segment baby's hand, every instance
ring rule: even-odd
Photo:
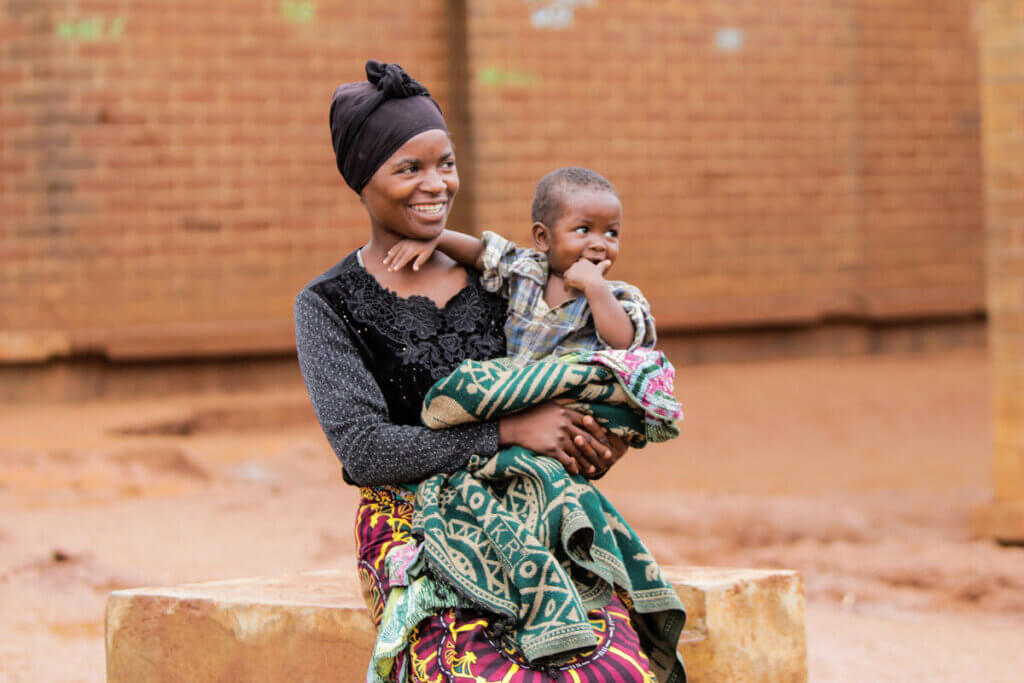
[[[399,271],[412,260],[412,270],[418,271],[421,266],[428,261],[435,250],[441,236],[432,240],[426,241],[406,238],[399,241],[388,251],[383,261],[389,272]]]
[[[590,286],[604,282],[604,274],[611,266],[611,260],[604,260],[596,264],[584,258],[580,258],[562,275],[567,286],[585,293]]]

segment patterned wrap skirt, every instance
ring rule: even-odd
[[[532,667],[520,653],[506,645],[495,633],[486,614],[472,610],[447,609],[424,621],[412,632],[404,661],[397,662],[396,671],[407,668],[409,680],[418,683],[476,683],[481,680],[508,683],[539,683],[555,680],[577,683],[657,683],[625,607],[617,597],[606,606],[588,614],[599,642],[596,647],[554,667]],[[358,570],[364,598],[375,625],[379,627],[391,587],[384,560],[391,548],[414,541],[411,535],[414,494],[396,487],[363,487],[356,522]]]

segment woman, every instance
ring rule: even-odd
[[[431,239],[443,230],[459,185],[453,150],[440,109],[426,90],[397,66],[367,62],[367,81],[342,85],[336,90],[331,107],[331,130],[339,171],[367,210],[370,232],[367,244],[309,283],[298,295],[294,309],[299,362],[315,410],[328,439],[343,464],[345,482],[362,487],[356,528],[360,578],[372,617],[378,626],[391,584],[383,560],[391,548],[409,542],[413,495],[399,484],[413,484],[433,474],[461,469],[472,454],[492,454],[503,446],[516,444],[560,461],[572,473],[580,472],[580,463],[594,465],[599,477],[626,451],[625,444],[582,415],[551,403],[498,421],[433,431],[420,426],[419,413],[426,390],[466,358],[485,359],[504,355],[504,302],[484,291],[474,275],[438,252],[417,271],[389,272],[382,263],[387,252],[401,238]],[[574,681],[655,680],[624,606],[617,600],[591,614],[600,645],[555,670],[531,668],[519,653],[503,650],[483,613],[445,609],[426,621],[413,633],[407,655],[412,680],[464,680],[542,681],[571,669]]]

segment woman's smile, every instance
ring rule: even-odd
[[[409,204],[410,208],[417,213],[427,217],[439,217],[443,215],[448,202],[446,201],[438,201],[440,202],[419,203]]]

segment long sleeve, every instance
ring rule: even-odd
[[[517,262],[524,258],[528,251],[517,247],[513,242],[491,231],[484,231],[481,238],[484,249],[481,259],[482,269],[480,279],[483,286],[487,291],[494,292],[505,298],[509,298],[510,290],[509,279]],[[545,274],[538,268],[538,277],[543,278]]]
[[[612,284],[613,294],[630,318],[634,328],[634,335],[628,349],[633,350],[639,346],[652,347],[656,344],[657,339],[654,319],[651,313],[649,304],[639,289],[626,283],[617,281]],[[599,340],[601,335],[597,335]]]
[[[347,328],[322,298],[306,288],[297,296],[294,311],[298,359],[305,383],[317,417],[332,448],[343,464],[347,479],[358,485],[414,483],[439,472],[449,472],[463,467],[472,453],[491,454],[498,450],[498,423],[491,422],[434,430],[421,426],[397,425],[391,422],[384,397],[377,383],[365,364]]]

